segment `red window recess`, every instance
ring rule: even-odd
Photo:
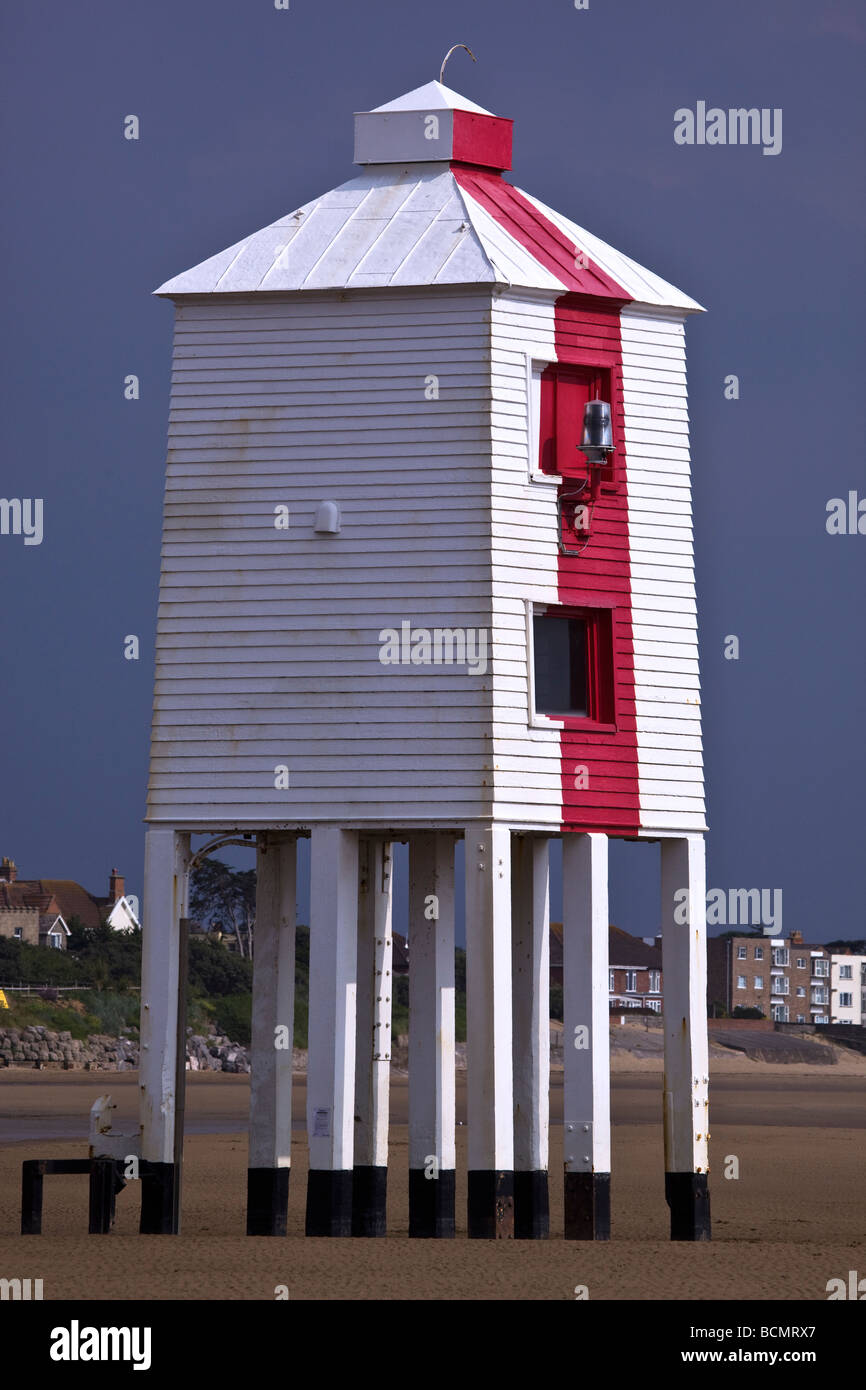
[[[586,716],[554,713],[549,716],[563,721],[564,727],[587,732],[612,733],[616,731],[616,716],[612,609],[549,605],[534,609],[534,620],[557,617],[581,620],[585,631]],[[536,713],[546,712],[538,709],[536,696]]]
[[[596,485],[602,493],[616,492],[618,488],[616,453],[612,454],[607,466],[590,470],[586,458],[578,448],[582,438],[585,404],[592,399],[602,399],[612,403],[610,368],[556,363],[548,366],[541,375],[540,412],[539,466],[541,472],[557,475],[568,481],[583,481],[593,476]]]

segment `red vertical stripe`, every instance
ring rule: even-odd
[[[599,490],[593,505],[588,543],[579,556],[558,556],[558,602],[565,607],[609,608],[611,613],[615,732],[590,731],[579,718],[566,722],[561,735],[562,829],[620,832],[636,832],[640,823],[631,596],[623,408],[620,306],[593,305],[580,295],[565,295],[555,305],[555,341],[557,361],[602,366],[610,371],[616,491]],[[587,768],[588,787],[574,787],[577,768]]]
[[[587,720],[566,720],[561,733],[562,829],[619,833],[637,832],[640,822],[623,393],[620,310],[632,297],[575,245],[519,191],[491,172],[451,166],[456,180],[514,239],[569,290],[555,304],[555,348],[557,361],[609,371],[613,427],[615,488],[597,481],[588,540],[577,556],[558,555],[558,603],[566,608],[603,609],[609,611],[613,669],[598,676],[613,687],[615,727],[609,730],[587,728]],[[586,767],[588,786],[575,788],[576,774]],[[545,418],[542,400],[542,429],[554,422]]]

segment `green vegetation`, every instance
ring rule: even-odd
[[[53,1032],[68,1031],[72,1037],[84,1041],[90,1034],[105,1032],[98,1017],[85,1011],[79,1011],[67,1003],[45,1001],[38,996],[9,992],[7,996],[9,1009],[0,1009],[0,1028],[23,1029],[30,1026],[42,1026]],[[70,996],[62,996],[67,1002]]]

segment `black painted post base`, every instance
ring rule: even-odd
[[[710,1201],[707,1174],[684,1172],[682,1173],[665,1173],[665,1198],[670,1209],[671,1227],[670,1240],[707,1241],[711,1239]]]
[[[248,1169],[246,1235],[251,1236],[285,1236],[287,1232],[287,1223],[290,1167]]]
[[[347,1237],[352,1235],[352,1200],[353,1170],[326,1170],[310,1169],[308,1176],[305,1230],[306,1236],[323,1237]]]
[[[386,1233],[387,1167],[356,1165],[353,1170],[352,1195],[352,1222],[351,1235],[358,1237],[384,1237]]]
[[[179,1223],[175,1193],[175,1186],[178,1179],[176,1164],[141,1160],[139,1166],[141,1189],[141,1209],[139,1229],[141,1234],[178,1234]]]
[[[610,1174],[565,1171],[564,1198],[565,1215],[564,1226],[565,1239],[606,1241],[610,1239]]]
[[[468,1234],[470,1238],[495,1239],[512,1239],[514,1235],[514,1171],[490,1170],[477,1170],[468,1172]]]
[[[456,1177],[454,1170],[440,1170],[436,1177],[428,1177],[426,1169],[409,1169],[409,1237],[414,1238],[455,1238]]]
[[[531,1171],[516,1171],[514,1175],[514,1236],[518,1239],[546,1239],[549,1235],[549,1209],[548,1176],[547,1171],[535,1170]]]

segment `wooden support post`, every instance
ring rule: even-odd
[[[247,1235],[277,1236],[286,1235],[291,1152],[296,902],[296,837],[269,832],[258,834],[252,1019],[247,1220]]]
[[[467,1048],[468,1158],[468,1233],[471,1238],[513,1238],[514,1223],[511,952],[511,910],[510,829],[505,825],[466,828],[466,856]]]
[[[311,829],[311,902],[309,1041],[307,1092],[307,1128],[310,1158],[306,1211],[306,1234],[310,1236],[349,1236],[352,1228],[352,1181],[354,1122],[358,881],[358,832],[325,826]]]
[[[610,1239],[610,1106],[608,850],[607,836],[599,833],[567,834],[563,838],[564,1157],[565,1239],[604,1240]]]
[[[182,1095],[178,1095],[179,1046],[178,1039],[181,982],[181,917],[185,916],[189,857],[189,835],[156,826],[147,829],[145,845],[141,1010],[140,1110],[142,1139],[142,1159],[140,1232],[147,1234],[179,1234],[179,1195],[183,1117]]]
[[[420,1238],[453,1238],[455,1233],[455,1061],[454,836],[428,832],[411,835],[409,847],[409,1236]]]
[[[664,1072],[665,1196],[670,1209],[671,1240],[710,1240],[711,1230],[708,1179],[708,1043],[706,999],[706,889],[705,846],[703,836],[695,834],[661,841],[662,938],[664,1005]]]
[[[548,840],[532,836],[512,837],[512,960],[513,1004],[514,1148],[514,1237],[540,1240],[549,1236],[548,1158],[550,1045],[549,1030],[549,890]]]
[[[365,838],[360,842],[357,966],[357,1034],[356,1039],[354,1160],[352,1198],[352,1235],[366,1237],[386,1236],[386,1228],[392,1002],[393,998],[392,944],[392,855],[390,842]]]

